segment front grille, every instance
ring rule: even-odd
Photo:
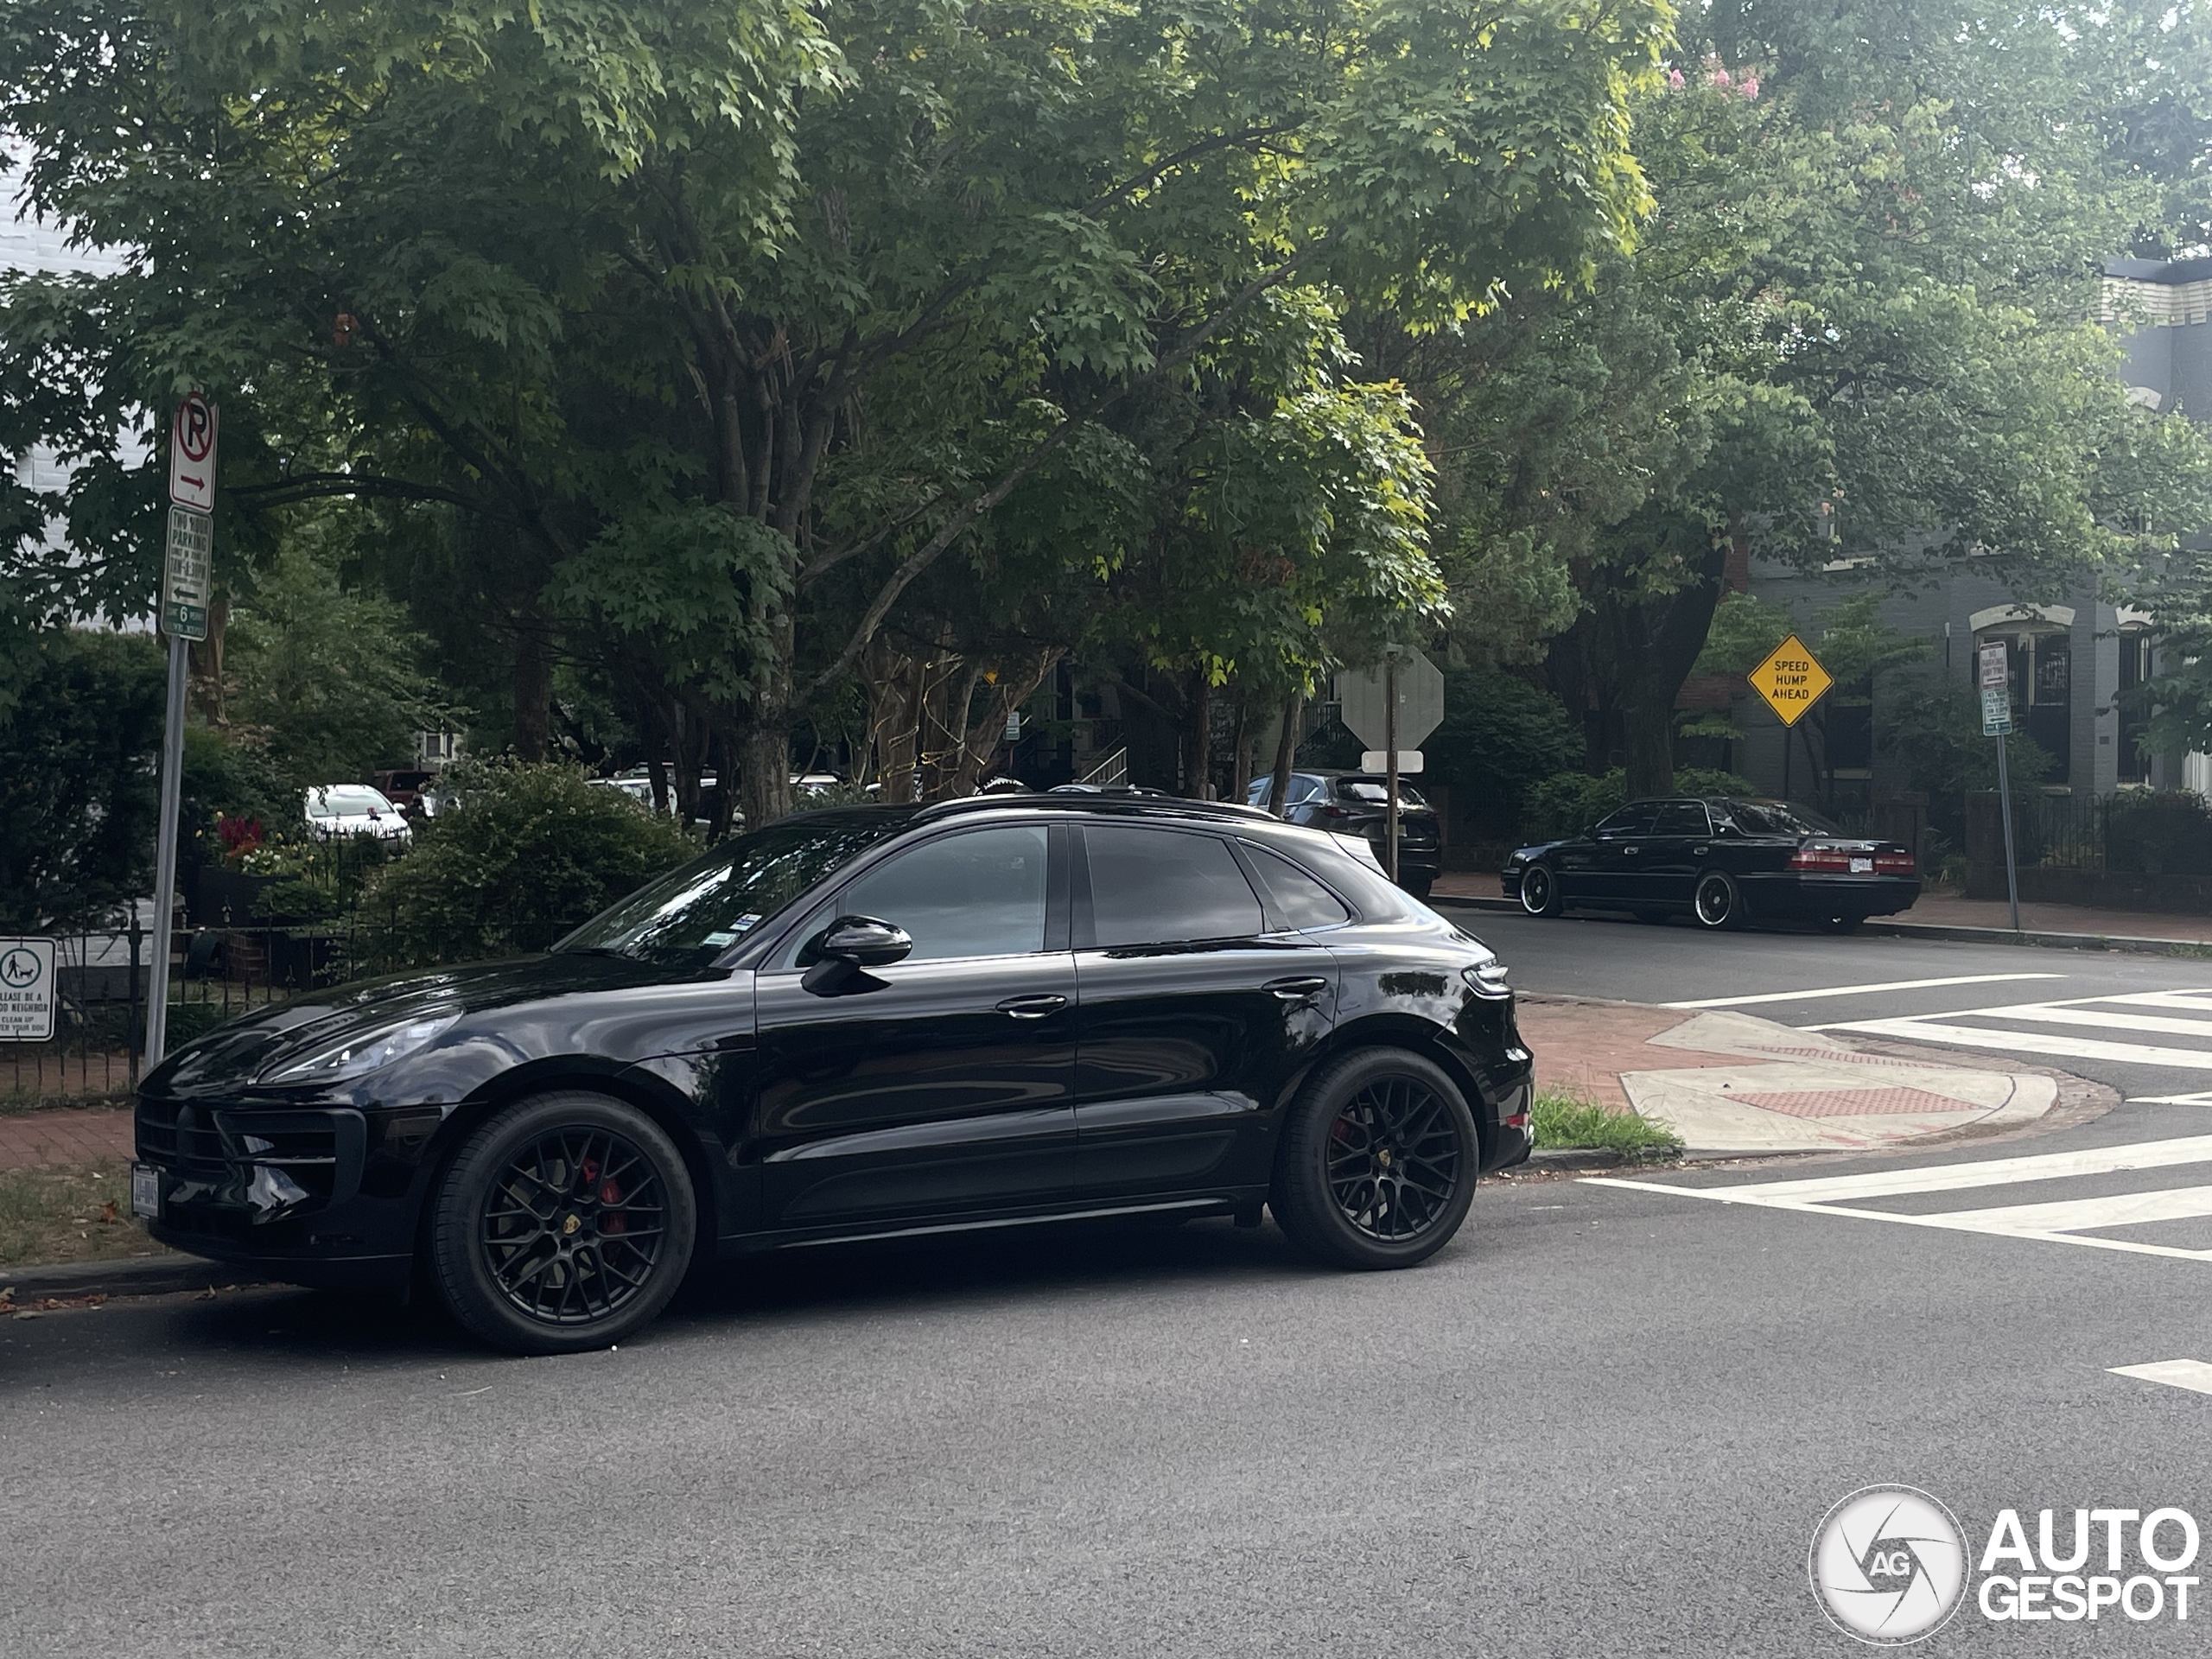
[[[170,1172],[179,1181],[178,1198],[252,1204],[257,1208],[327,1204],[358,1187],[365,1135],[362,1115],[352,1110],[242,1111],[142,1096],[136,1115],[137,1144],[140,1159]]]

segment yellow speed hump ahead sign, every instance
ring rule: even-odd
[[[1751,686],[1769,703],[1785,727],[1793,727],[1832,685],[1834,681],[1800,639],[1793,632],[1747,677]]]

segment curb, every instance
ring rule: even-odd
[[[1953,942],[2096,950],[2169,957],[2176,955],[2212,956],[2212,941],[2025,930],[2016,933],[2010,929],[1868,919],[1859,931],[1867,935]],[[1478,896],[1433,895],[1428,903],[1503,913],[1520,913],[1520,906],[1511,899]]]
[[[1659,1167],[1673,1166],[1683,1161],[1678,1155],[1662,1158],[1640,1157],[1610,1148],[1551,1148],[1535,1150],[1522,1163],[1497,1173],[1505,1176],[1624,1167]]]
[[[238,1284],[237,1269],[222,1263],[180,1252],[162,1256],[0,1268],[0,1291],[12,1292],[17,1304],[40,1298],[69,1298],[94,1295],[148,1295]]]

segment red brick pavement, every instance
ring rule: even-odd
[[[1649,1039],[1694,1017],[1688,1012],[1637,1005],[1554,1001],[1524,995],[1517,1004],[1516,1022],[1534,1054],[1539,1088],[1568,1090],[1622,1111],[1630,1105],[1618,1080],[1623,1071],[1688,1069],[1713,1066],[1744,1067],[1744,1057],[1649,1046]]]
[[[60,1166],[104,1166],[130,1160],[133,1151],[133,1116],[128,1109],[71,1109],[0,1116],[0,1170]]]

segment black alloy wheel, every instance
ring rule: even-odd
[[[1743,918],[1743,905],[1739,889],[1732,877],[1723,871],[1709,871],[1700,877],[1694,893],[1693,913],[1700,925],[1710,930],[1732,929],[1740,925]]]
[[[1471,1205],[1480,1147],[1472,1116],[1459,1090],[1439,1066],[1418,1055],[1397,1049],[1360,1050],[1321,1067],[1303,1089],[1290,1111],[1268,1204],[1281,1228],[1306,1254],[1327,1263],[1359,1269],[1411,1266],[1434,1253],[1457,1232]]]
[[[653,1120],[623,1102],[593,1094],[564,1091],[521,1102],[492,1119],[465,1145],[442,1185],[434,1217],[433,1264],[442,1296],[457,1318],[484,1339],[522,1352],[556,1353],[605,1346],[645,1325],[663,1308],[689,1268],[696,1223],[695,1198],[681,1155]]]
[[[1518,891],[1521,906],[1527,913],[1536,916],[1554,917],[1560,914],[1563,906],[1556,879],[1548,867],[1539,862],[1525,867],[1521,874]]]

